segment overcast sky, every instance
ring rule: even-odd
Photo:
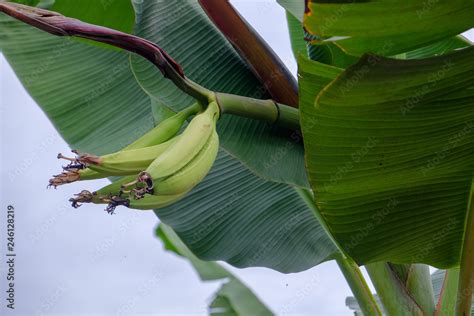
[[[73,184],[53,190],[46,190],[47,179],[59,169],[56,153],[70,151],[67,145],[60,137],[42,112],[25,91],[0,53],[0,96],[1,136],[0,158],[1,182],[0,186],[2,270],[0,281],[1,304],[0,311],[1,315],[83,315],[87,314],[118,315],[127,310],[131,314],[205,314],[208,303],[220,282],[202,283],[186,261],[162,250],[162,243],[153,236],[158,220],[152,212],[121,211],[110,217],[103,210],[103,206],[86,205],[75,211],[66,200],[81,189],[81,184]],[[351,293],[335,263],[329,262],[307,271],[296,274],[285,275],[265,268],[232,269],[276,314],[311,315],[352,315],[345,305],[345,297]],[[268,42],[292,71],[296,74],[296,66],[291,51],[285,23],[284,11],[273,1],[235,1],[231,1]],[[16,264],[15,278],[16,308],[13,312],[5,308],[5,228],[6,209],[9,204],[15,206],[15,240]],[[96,181],[90,184],[90,189],[101,188],[107,181]]]

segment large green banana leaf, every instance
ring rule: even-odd
[[[80,0],[80,6],[77,0],[56,0],[50,9],[53,11],[58,12],[66,16],[70,16],[88,23],[104,26],[127,33],[132,33],[135,20],[135,15],[131,1],[109,1],[103,0],[98,4],[97,0]],[[94,43],[105,46],[105,44],[98,43],[90,41],[90,44]]]
[[[311,44],[308,40],[312,36],[304,30],[302,22],[303,21],[304,1],[279,0],[278,2],[286,11],[289,34],[295,58],[297,58],[299,54],[307,55],[310,59],[330,65],[344,68],[356,62],[358,58],[345,53],[337,46],[333,43]]]
[[[304,39],[304,30],[301,22],[288,11],[286,13],[288,29],[293,53],[296,60],[300,53],[301,54],[306,55],[307,49],[306,41]]]
[[[0,13],[0,48],[23,85],[49,118],[61,135],[71,147],[98,154],[113,152],[128,144],[151,128],[154,123],[151,113],[150,98],[139,86],[130,71],[128,54],[119,51],[103,49],[68,38],[58,38],[16,21]]]
[[[28,5],[31,6],[35,6],[42,0],[18,0],[14,2],[16,2],[22,4]]]
[[[224,260],[238,267],[265,266],[284,272],[294,272],[309,268],[328,258],[337,250],[297,192],[285,185],[266,181],[255,176],[240,163],[222,150],[209,175],[184,199],[168,207],[155,211],[161,220],[172,227],[193,252],[205,260]]]
[[[130,59],[128,54],[122,51],[110,50],[63,38],[58,38],[42,32],[0,14],[0,48],[30,94],[41,107],[70,146],[79,150],[99,154],[112,152],[128,144],[151,128],[154,123],[151,104],[156,105],[156,99],[151,100],[141,87],[130,70]],[[218,161],[210,174],[199,187],[181,202],[158,212],[164,221],[173,227],[191,250],[201,258],[226,260],[237,266],[264,266],[286,272],[302,271],[330,258],[336,249],[310,210],[292,187],[281,183],[270,182],[259,176],[225,150],[221,150]],[[229,80],[224,76],[211,76],[215,82],[208,81],[209,85],[227,80],[226,89],[238,92],[242,84],[251,93],[246,80],[255,81],[241,71],[248,79],[236,78]],[[186,72],[193,73],[191,66],[184,61],[184,57],[192,59],[202,46],[192,45],[183,50],[185,56],[179,56],[178,61],[184,62]],[[226,45],[220,58],[232,60],[239,57]],[[263,125],[243,122],[245,128],[258,128]],[[179,32],[184,23],[181,19],[175,31]],[[233,140],[237,143],[248,141],[244,138]],[[182,47],[182,42],[175,42],[176,47]],[[233,62],[245,68],[243,63]],[[252,87],[259,92],[258,85]],[[286,150],[294,150],[291,145]],[[163,89],[163,95],[169,90]],[[210,64],[216,62],[211,58]]]
[[[187,76],[204,86],[214,91],[231,93],[258,98],[268,98],[263,85],[259,83],[228,42],[211,23],[196,1],[177,0],[162,2],[148,1],[136,6],[139,15],[136,30],[138,35],[157,43],[182,65]],[[222,148],[241,161],[250,169],[263,178],[278,182],[288,183],[303,187],[308,186],[304,165],[304,150],[299,138],[291,132],[257,121],[234,116],[227,116],[220,120],[218,127]],[[159,73],[153,65],[139,56],[132,56],[132,69],[138,81],[146,92],[174,110],[179,110],[192,103],[192,99],[175,87]]]
[[[344,70],[301,58],[299,63],[300,89],[300,104],[309,176],[317,204],[331,231],[344,250],[360,264],[378,261],[389,261],[397,263],[424,263],[443,268],[459,264],[474,167],[474,110],[474,46],[442,56],[418,60],[395,60],[366,54],[358,63]]]
[[[418,59],[436,56],[442,55],[447,53],[461,48],[465,48],[472,45],[472,43],[461,35],[460,35],[444,39],[424,47],[398,55],[395,57],[402,59]]]
[[[273,314],[259,299],[250,289],[231,273],[215,262],[203,261],[197,258],[186,246],[169,226],[161,223],[158,227],[156,233],[158,237],[162,240],[166,249],[189,260],[192,265],[198,274],[202,281],[219,280],[225,280],[221,287],[215,294],[212,302],[210,303],[209,310],[210,315],[252,315],[267,316]]]
[[[309,0],[306,5],[304,24],[308,32],[316,36],[321,40],[333,42],[349,54],[358,55],[368,52],[388,56],[409,51],[464,32],[474,26],[474,2],[467,0],[449,0],[435,1],[403,0],[343,1]]]
[[[307,54],[310,59],[323,63],[343,68],[346,68],[356,62],[358,58],[347,54],[338,46],[337,42],[325,41],[319,41],[308,43],[312,39],[318,39],[318,37],[303,31],[303,13],[305,10],[305,5],[304,1],[278,0],[278,3],[287,10],[288,26],[293,49],[306,55],[306,49],[301,48],[306,39],[308,42]],[[429,43],[417,43],[418,48],[413,50],[409,48],[400,49],[396,58],[403,59],[425,58],[437,55],[441,55],[453,50],[469,46],[473,43],[461,36],[457,36],[451,37],[445,34],[445,36],[439,37]],[[347,9],[342,9],[341,13]]]
[[[304,0],[277,0],[278,5],[279,4],[286,9],[288,13],[301,22],[303,21],[304,15],[304,11],[305,5]]]

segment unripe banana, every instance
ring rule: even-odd
[[[79,177],[78,181],[79,180],[92,180],[104,178],[109,176],[108,175],[101,173],[97,171],[92,170],[88,168],[84,168],[86,169],[81,169],[77,170]]]
[[[192,115],[196,114],[202,107],[197,103],[192,105],[163,121],[154,128],[129,145],[123,148],[123,150],[127,150],[141,148],[160,144],[170,139],[176,135],[179,131],[186,120]]]
[[[177,194],[190,191],[193,188],[205,177],[211,168],[216,158],[219,147],[219,138],[217,133],[214,129],[208,142],[193,160],[180,170],[174,174],[168,177],[158,181],[154,180],[153,187],[153,194],[158,195],[166,195]]]
[[[172,195],[147,195],[140,199],[136,199],[127,197],[122,197],[118,192],[122,183],[126,180],[131,180],[131,177],[125,177],[95,192],[90,192],[86,190],[81,191],[80,193],[75,195],[75,198],[71,198],[72,206],[76,208],[81,206],[81,203],[108,204],[105,210],[112,215],[117,206],[121,205],[129,208],[141,210],[150,210],[167,206],[175,202],[185,196],[188,191]]]
[[[177,136],[163,143],[156,145],[142,148],[125,150],[99,157],[93,155],[85,154],[79,155],[77,162],[84,164],[91,170],[110,176],[131,175],[136,174],[142,170],[146,169],[154,160],[162,154],[182,136]]]
[[[133,199],[129,200],[127,207],[132,209],[143,210],[151,210],[161,208],[169,205],[174,203],[184,197],[188,192],[182,192],[182,193],[171,195],[146,195],[140,199]]]
[[[182,137],[177,141],[167,150],[150,164],[145,171],[153,179],[157,180],[174,174],[190,162],[200,151],[208,141],[212,134],[215,127],[215,121],[218,114],[218,108],[214,101],[208,107],[204,112],[197,115],[193,118],[182,134]]]
[[[134,180],[137,177],[134,175],[132,176],[126,176],[119,179],[113,182],[98,190],[93,192],[95,195],[103,197],[109,196],[120,195],[122,187],[123,184]]]
[[[153,145],[157,140],[164,141],[163,130],[167,130],[168,135],[172,135],[172,127],[165,129],[162,125],[161,138],[153,137],[148,133],[141,139],[128,146],[119,152],[100,157],[89,155],[81,155],[75,159],[60,156],[71,161],[70,169],[58,176],[61,181],[70,182],[80,179],[94,179],[111,175],[131,175],[118,180],[93,193],[85,190],[77,194],[75,198],[69,199],[74,207],[78,207],[83,203],[107,204],[106,212],[113,213],[116,207],[120,205],[135,209],[145,210],[163,207],[175,202],[183,197],[207,175],[218,153],[219,141],[215,126],[219,113],[219,108],[215,102],[211,102],[205,111],[195,116],[180,136],[161,144]],[[181,120],[181,125],[186,118],[197,111],[196,106],[192,109],[188,108],[178,117],[174,117],[175,123]],[[146,168],[137,178],[136,173]],[[55,182],[50,180],[50,185],[59,185]],[[90,166],[85,169],[79,169],[83,166]],[[133,189],[125,190],[133,185]]]
[[[63,169],[67,170],[58,175],[54,175],[49,181],[49,186],[56,187],[63,184],[74,182],[80,180],[88,180],[104,178],[115,175],[129,175],[144,169],[158,156],[156,155],[148,162],[145,156],[140,155],[140,153],[135,152],[129,154],[138,157],[142,157],[141,162],[137,163],[136,168],[128,169],[124,170],[121,166],[117,167],[116,164],[120,164],[120,159],[115,160],[115,165],[89,168],[85,168],[85,165],[72,158],[67,158],[58,153],[58,158],[63,158],[71,161],[70,165]],[[132,143],[125,147],[120,151],[109,155],[111,160],[113,156],[121,156],[122,151],[135,150],[146,147],[156,146],[169,140],[175,136],[181,128],[185,120],[199,111],[202,107],[196,103],[179,112],[173,116],[165,120],[148,132]],[[89,155],[89,158],[93,160],[97,159],[96,156]],[[153,148],[159,151],[164,148]],[[149,153],[152,155],[151,150]]]
[[[96,156],[88,154],[81,154],[76,158],[68,158],[58,153],[58,158],[66,159],[71,161],[70,165],[63,167],[66,170],[60,174],[54,176],[49,181],[49,186],[56,187],[63,184],[70,183],[81,180],[88,180],[104,178],[114,176],[134,175],[144,169],[177,140],[179,136],[161,144],[137,149],[122,150],[114,153],[102,156]]]

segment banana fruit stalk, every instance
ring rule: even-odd
[[[67,183],[80,179],[100,177],[97,175],[128,175],[94,192],[84,190],[70,199],[73,207],[79,207],[83,203],[107,204],[106,211],[112,214],[116,207],[121,205],[129,208],[143,210],[154,209],[166,206],[175,202],[182,198],[200,182],[207,174],[215,161],[219,147],[219,139],[216,129],[216,122],[219,117],[219,108],[215,102],[211,102],[206,110],[196,115],[181,134],[154,146],[149,142],[135,142],[147,145],[143,148],[128,148],[116,153],[100,157],[89,155],[80,155],[76,158],[71,160],[70,169],[63,173],[59,181]],[[86,165],[87,169],[80,169],[76,165]]]
[[[65,159],[71,162],[68,166],[63,167],[64,171],[49,180],[49,187],[56,187],[60,185],[74,182],[80,180],[88,180],[104,178],[111,176],[129,175],[135,174],[144,169],[175,140],[175,136],[179,131],[184,123],[190,116],[196,114],[201,107],[197,102],[189,107],[162,122],[141,137],[118,152],[100,157],[87,154],[78,155],[77,151],[72,151],[79,156],[75,158],[69,158],[58,153],[58,159]],[[126,160],[132,158],[132,161]],[[125,153],[129,151],[135,152]],[[146,149],[148,147],[152,148]]]

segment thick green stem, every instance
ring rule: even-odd
[[[339,255],[335,258],[338,265],[354,295],[364,315],[382,315],[382,314],[357,264],[352,260],[343,256],[344,255]]]
[[[387,266],[391,269],[398,281],[398,285],[405,288],[407,293],[420,308],[423,312],[424,315],[433,315],[435,311],[434,292],[428,265],[421,264],[398,264],[388,263]]]
[[[468,211],[465,229],[464,242],[462,250],[462,254],[459,278],[459,284],[457,298],[457,310],[456,315],[461,316],[467,316],[471,315],[471,309],[474,285],[474,205],[473,192],[471,188],[471,196],[469,204],[470,206]]]
[[[378,315],[382,315],[381,311],[376,302],[357,264],[351,259],[346,256],[343,250],[334,238],[325,222],[325,221],[314,202],[313,194],[308,190],[299,188],[295,188],[295,189],[313,212],[318,221],[339,251],[335,258],[335,259],[339,266],[361,309],[366,316]]]
[[[261,100],[242,96],[223,93],[216,93],[216,100],[220,107],[222,114],[231,114],[255,119],[265,121],[272,124],[276,124],[280,126],[295,130],[299,130],[300,128],[299,111],[296,109],[283,104],[279,104],[272,100]]]
[[[442,286],[441,287],[439,297],[437,303],[436,309],[435,316],[453,316],[456,309],[457,303],[457,290],[459,282],[459,268],[451,268],[453,269],[446,270]]]
[[[432,285],[430,272],[428,266],[424,264],[412,264],[408,265],[402,265],[407,267],[406,278],[404,283],[409,293],[414,300],[421,308],[425,315],[433,315],[435,312],[435,306],[433,285]]]
[[[430,315],[429,312],[424,313],[421,307],[410,294],[407,288],[400,279],[394,266],[386,262],[379,262],[366,265],[366,268],[388,315]]]

